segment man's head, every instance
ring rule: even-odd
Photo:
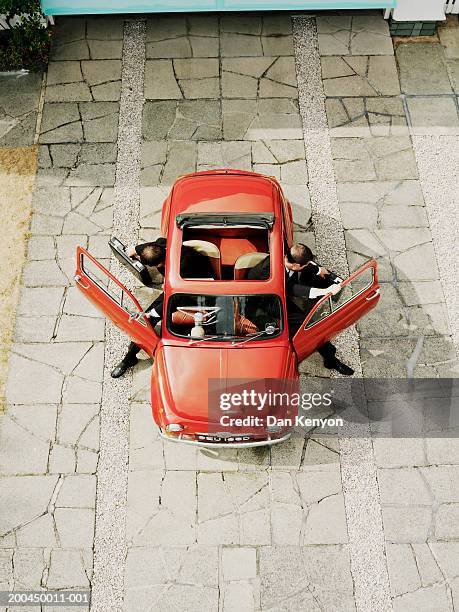
[[[285,264],[288,269],[297,272],[302,270],[309,262],[313,260],[314,256],[310,248],[303,244],[299,243],[295,243],[286,253],[285,260]]]
[[[158,266],[164,264],[166,255],[166,251],[165,248],[155,243],[146,243],[136,247],[136,251],[139,259],[143,265],[148,266]]]

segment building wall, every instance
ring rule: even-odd
[[[43,11],[48,15],[69,14],[89,14],[100,13],[104,14],[117,13],[173,12],[224,11],[265,10],[314,10],[357,9],[392,8],[396,6],[396,0],[270,0],[136,0],[132,1],[128,0],[42,0]]]

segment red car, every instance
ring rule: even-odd
[[[83,293],[154,360],[151,379],[151,398],[153,417],[162,435],[168,439],[206,446],[254,446],[278,443],[291,435],[285,428],[230,428],[223,431],[216,421],[217,413],[209,403],[208,384],[213,378],[229,386],[233,380],[260,380],[269,379],[298,380],[298,365],[321,345],[358,320],[377,304],[379,293],[376,262],[371,260],[345,280],[338,302],[331,300],[331,294],[320,299],[307,314],[303,325],[291,341],[288,334],[285,287],[284,250],[293,243],[293,227],[291,207],[276,179],[255,173],[232,170],[214,170],[187,175],[177,180],[163,206],[161,232],[168,242],[164,288],[164,315],[160,335],[155,331],[135,297],[82,247],[77,248],[76,284]],[[184,279],[180,276],[181,245],[193,246],[208,257],[214,271],[213,278]],[[247,280],[248,271],[270,253],[271,274],[267,280]]]

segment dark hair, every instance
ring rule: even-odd
[[[302,265],[306,265],[310,261],[314,259],[314,256],[310,248],[305,245],[300,243],[297,243],[292,245],[291,249],[288,249],[286,253],[287,259],[290,263],[296,263]]]
[[[157,244],[152,242],[143,244],[136,247],[136,251],[139,256],[141,263],[147,266],[157,266],[165,261],[166,252],[165,248]]]

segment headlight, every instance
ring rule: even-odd
[[[167,432],[178,432],[183,431],[184,428],[183,425],[182,425],[178,423],[173,423],[166,425],[166,427],[165,428]]]

